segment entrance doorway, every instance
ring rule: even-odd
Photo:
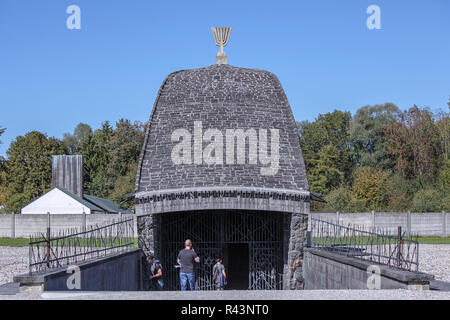
[[[226,268],[227,278],[227,290],[244,290],[249,289],[249,247],[248,243],[225,243],[225,256],[224,263]]]
[[[226,268],[228,284],[226,289],[257,290],[282,289],[284,241],[283,224],[288,214],[276,212],[233,210],[204,211],[187,211],[158,214],[154,216],[148,230],[140,231],[140,245],[147,245],[146,238],[154,242],[154,253],[160,260],[163,266],[164,290],[180,290],[179,269],[174,267],[176,263],[178,252],[182,249],[185,239],[191,239],[201,262],[197,265],[196,274],[196,290],[215,290],[216,286],[212,277],[212,271],[217,258],[221,257]]]

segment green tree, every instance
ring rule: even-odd
[[[114,129],[108,122],[103,123],[103,127],[92,134],[86,135],[79,144],[79,153],[83,155],[84,169],[84,189],[87,194],[110,199],[117,202],[124,200],[127,193],[133,193],[137,167],[137,163],[144,138],[143,124],[139,122],[132,123],[128,120],[124,119],[120,119],[116,124]]]
[[[439,212],[441,208],[441,202],[442,198],[437,190],[430,189],[426,190],[422,189],[417,191],[413,198],[411,208],[410,208],[412,212]]]
[[[443,192],[448,193],[450,193],[450,160],[447,160],[444,167],[441,170],[439,174],[439,186]]]
[[[389,196],[390,192],[388,182],[387,184],[388,175],[386,172],[367,166],[357,168],[354,173],[355,177],[353,185],[353,194],[356,199],[362,201],[366,209],[371,210],[383,210],[386,206],[389,200]]]
[[[2,157],[0,157],[0,213],[7,213],[4,207],[6,203],[7,183],[7,177],[8,179],[7,172],[7,161]]]
[[[88,124],[80,123],[79,123],[74,130],[73,134],[68,133],[64,133],[63,136],[63,140],[68,149],[69,153],[73,154],[77,153],[79,144],[84,138],[85,137],[89,135],[92,135],[92,129]]]
[[[109,199],[117,203],[119,203],[125,200],[127,194],[131,194],[135,192],[135,185],[137,166],[137,162],[132,162],[134,163],[130,163],[129,167],[125,174],[118,177],[114,184],[114,188],[109,196]],[[127,202],[122,206],[130,209],[134,209],[134,202]]]
[[[113,133],[113,129],[107,120],[102,124],[102,128],[97,130],[92,134],[86,135],[81,141],[78,148],[78,153],[83,155],[84,182],[84,192],[88,194],[100,197],[107,197],[111,190],[108,177],[108,166],[110,165],[109,144],[111,137]]]
[[[328,210],[344,212],[348,212],[349,210],[349,206],[352,200],[351,197],[351,191],[348,187],[344,186],[335,189],[330,192],[329,192],[327,196],[325,196],[325,200],[327,201],[326,208]]]
[[[326,193],[339,185],[339,181],[346,181],[350,179],[354,163],[354,153],[351,147],[350,142],[349,129],[351,117],[350,112],[335,111],[321,115],[312,123],[306,121],[298,123],[302,150],[309,182],[311,190],[322,193]]]
[[[137,166],[138,160],[144,139],[144,125],[140,122],[131,123],[129,120],[121,119],[116,123],[116,127],[109,142],[109,145],[111,164],[108,168],[108,176],[110,179],[109,185],[112,190],[110,196],[111,200],[119,202],[125,199],[126,193],[134,193]]]
[[[6,130],[6,128],[4,128],[0,127],[0,137]],[[0,145],[2,143],[0,139]]]
[[[115,178],[126,174],[129,169],[129,163],[137,163],[143,143],[144,137],[143,124],[139,122],[132,124],[129,120],[121,119],[116,123],[116,127],[112,134],[109,144],[110,156],[111,160],[110,173]]]
[[[423,183],[430,180],[435,174],[437,167],[437,151],[433,140],[435,136],[435,129],[432,114],[429,110],[425,108],[421,109],[416,106],[402,113],[399,121],[396,121],[386,127],[386,133],[388,137],[389,146],[388,149],[390,154],[396,158],[397,163],[395,168],[405,175],[407,179],[415,178],[419,179],[419,183],[423,185]]]
[[[23,136],[17,137],[11,144],[7,152],[8,160],[7,164],[5,190],[5,206],[8,211],[19,213],[21,208],[48,191],[51,187],[51,169],[52,155],[65,154],[67,150],[62,142],[54,138],[49,138],[44,134],[37,131],[32,131]]]
[[[334,145],[327,145],[321,149],[316,157],[310,160],[311,166],[308,177],[309,186],[311,190],[323,194],[328,194],[331,190],[340,186],[343,181],[344,173],[339,169],[340,155],[337,149]]]
[[[443,163],[445,166],[445,162],[450,159],[450,121],[449,112],[440,111],[435,114],[435,122],[436,148],[438,151],[439,159],[439,163]],[[450,103],[449,108],[450,110]]]
[[[395,173],[388,178],[386,182],[387,187],[390,191],[389,202],[387,209],[391,211],[402,212],[407,211],[410,205],[412,197],[417,190],[416,186],[412,182],[408,180],[400,173]]]
[[[369,166],[373,167],[377,166],[383,169],[388,169],[392,170],[395,166],[395,158],[388,151],[388,142],[386,138],[386,134],[385,127],[391,124],[398,119],[401,113],[398,107],[391,103],[386,103],[382,105],[365,106],[357,110],[350,124],[350,135],[352,144],[355,150],[357,162],[358,166]]]

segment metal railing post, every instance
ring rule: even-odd
[[[398,231],[397,248],[397,266],[400,267],[401,265],[401,257],[402,239],[402,227],[400,226],[398,226]]]
[[[49,268],[50,264],[50,230],[50,214],[51,213],[47,212],[47,229],[46,233],[47,239],[47,265]]]

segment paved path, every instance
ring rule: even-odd
[[[212,291],[206,291],[184,292],[177,291],[155,292],[63,292],[40,292],[38,288],[24,289],[22,288],[20,294],[7,296],[9,295],[0,296],[0,300],[12,300],[16,299],[35,300],[51,300],[55,299],[72,300],[140,300],[213,300],[450,300],[450,292],[428,291],[394,290],[316,290],[294,291],[224,291],[220,292]]]

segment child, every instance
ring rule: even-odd
[[[213,279],[216,284],[217,290],[223,290],[226,283],[226,277],[225,268],[223,264],[222,265],[222,260],[223,259],[219,258],[216,261],[216,263],[213,268]]]

